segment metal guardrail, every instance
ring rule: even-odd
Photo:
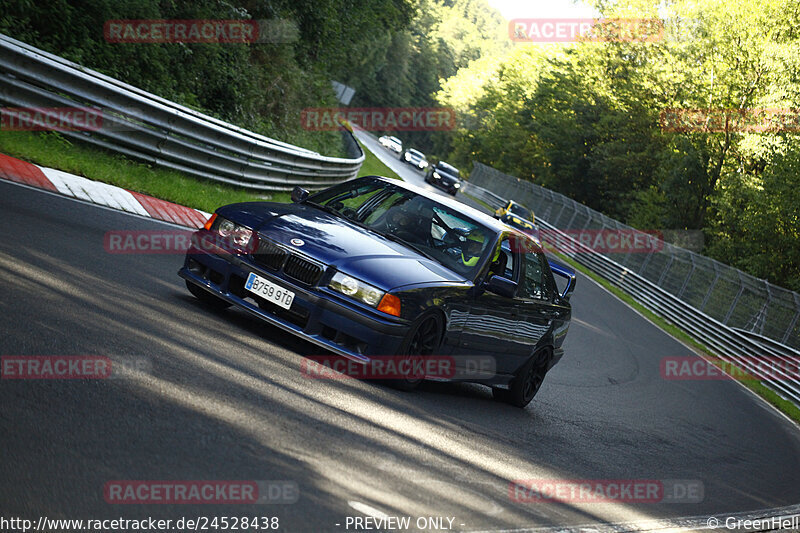
[[[569,246],[563,247],[562,253],[622,289],[645,307],[673,323],[710,348],[724,361],[734,364],[755,376],[764,375],[764,370],[758,363],[768,357],[777,364],[769,367],[771,378],[763,383],[796,404],[800,406],[800,375],[795,371],[800,365],[800,352],[773,340],[765,339],[751,333],[729,327],[709,315],[698,310],[644,277],[613,260],[585,246],[559,229],[536,213],[537,224],[558,234]],[[462,192],[484,202],[495,209],[505,205],[506,200],[493,192],[466,181]],[[524,204],[525,200],[515,196],[514,200]]]
[[[766,338],[800,351],[800,294],[775,285],[678,245],[670,244],[668,236],[681,238],[681,232],[665,230],[661,246],[646,253],[629,253],[625,250],[605,252],[608,257],[678,297],[682,301],[730,327],[745,330],[760,338]],[[636,231],[632,228],[561,194],[529,182],[506,175],[488,166],[477,163],[470,177],[471,183],[491,190],[501,197],[514,198],[534,210],[537,216],[564,230]],[[702,238],[702,232],[686,232],[698,234]]]
[[[0,102],[8,106],[45,108],[60,107],[85,107],[100,110],[103,124],[96,131],[64,131],[63,134],[139,160],[177,170],[198,177],[262,191],[287,191],[298,185],[311,189],[319,189],[356,177],[365,156],[350,132],[342,128],[342,133],[349,158],[327,157],[312,151],[268,138],[182,106],[6,36],[0,33]]]

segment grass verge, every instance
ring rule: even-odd
[[[471,200],[475,202],[487,210],[488,213],[495,213],[496,210],[491,207],[488,203],[473,196],[462,192],[461,194],[467,197]]]
[[[205,211],[212,212],[219,206],[237,202],[265,200],[279,202],[290,202],[289,193],[270,193],[256,192],[208,180],[203,180],[175,171],[135,161],[120,155],[83,143],[70,140],[57,133],[45,133],[0,131],[0,152],[39,165],[56,169]],[[375,174],[400,178],[364,147],[365,159],[358,176]]]
[[[79,142],[72,141],[56,133],[12,132],[0,132],[0,152],[43,166],[57,169],[187,206],[211,212],[220,206],[228,203],[266,199],[285,202],[289,201],[289,193],[272,193],[268,198],[265,194],[248,191],[228,185],[195,178],[176,171],[134,161],[125,157]]]
[[[362,176],[376,175],[403,180],[398,175],[382,162],[368,149],[359,140],[359,143],[365,155],[365,160],[358,175]]]
[[[549,250],[548,252],[571,266],[596,282],[640,313],[657,326],[674,337],[690,345],[703,354],[711,363],[716,365],[724,371],[730,371],[731,365],[720,360],[712,350],[670,322],[641,305],[625,292],[573,260],[559,253]],[[790,401],[783,398],[758,380],[741,379],[737,380],[797,423],[800,423],[800,408]],[[746,374],[745,370],[740,371]]]
[[[712,350],[678,327],[645,307],[633,299],[630,295],[572,259],[547,247],[548,253],[556,257],[593,280],[633,308],[665,332],[691,346],[708,359],[708,361],[729,373],[733,366],[746,375],[743,369],[722,361]],[[792,402],[783,398],[777,393],[756,379],[738,379],[742,384],[792,419],[795,423],[800,423],[800,408]],[[492,212],[490,205],[472,196],[468,197]]]

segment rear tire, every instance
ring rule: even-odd
[[[498,402],[509,403],[510,397],[510,391],[507,389],[503,389],[495,387],[492,387],[492,391],[493,399]]]
[[[443,329],[442,319],[438,313],[425,314],[413,324],[401,346],[397,357],[410,359],[412,368],[427,357],[434,354],[438,348],[441,341]],[[423,375],[410,374],[406,377],[390,380],[390,385],[401,390],[409,391],[418,387],[424,379]]]
[[[211,294],[205,290],[185,279],[186,286],[190,293],[205,304],[215,309],[225,309],[231,306],[231,304]]]
[[[520,408],[527,406],[536,395],[540,389],[552,358],[552,353],[550,349],[544,349],[536,353],[519,371],[512,381],[508,390],[500,394],[505,402]],[[509,393],[506,397],[504,393]]]

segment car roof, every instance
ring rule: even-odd
[[[499,221],[492,216],[456,200],[439,194],[433,193],[425,189],[404,181],[381,176],[374,175],[365,177],[368,178],[379,179],[418,194],[442,204],[458,212],[460,212],[480,222],[486,226],[499,232],[506,232],[510,229],[514,233],[518,233],[525,236],[525,234]]]
[[[390,136],[389,139],[395,141],[399,142],[397,143],[402,143],[402,141],[398,138],[394,136]]]

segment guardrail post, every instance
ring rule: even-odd
[[[667,290],[616,260],[604,255],[579,253],[587,248],[567,233],[566,229],[586,228],[595,220],[591,215],[584,225],[575,224],[581,207],[586,208],[589,215],[597,213],[559,193],[550,192],[542,192],[542,201],[561,201],[561,207],[541,205],[539,222],[543,228],[574,244],[576,250],[565,254],[627,292],[648,309],[666,318],[695,337],[702,340],[724,360],[739,365],[746,371],[753,370],[752,355],[780,357],[796,357],[787,353],[798,353],[789,346],[790,341],[797,347],[798,337],[794,331],[800,321],[800,294],[792,292],[795,304],[794,315],[779,344],[777,332],[769,331],[774,337],[767,337],[773,344],[763,342],[764,338],[756,333],[746,332],[756,338],[751,339],[738,330],[725,324],[731,322],[740,302],[749,314],[753,310],[752,297],[742,297],[751,279],[735,269],[689,251],[691,263],[689,271],[676,294]],[[710,303],[721,280],[727,280],[728,272],[738,272],[740,285],[722,323],[716,312],[713,317],[703,311]],[[784,373],[781,380],[764,383],[800,406],[800,381],[795,374]],[[756,288],[757,306],[767,301],[765,315],[762,311],[755,324],[757,329],[766,330],[766,320],[770,318],[770,303],[775,304],[772,287],[768,285],[767,294]],[[516,191],[512,186],[516,180],[488,167],[492,171],[491,185],[495,190]],[[658,282],[663,284],[677,261],[683,261],[675,252],[676,247],[669,245],[664,253],[670,253],[669,264],[661,271]],[[696,293],[703,300],[699,307],[682,300],[689,292]],[[627,226],[601,215],[601,223],[606,227],[622,228]],[[643,273],[652,261],[656,251],[650,249],[639,270]],[[568,226],[551,224],[545,215],[558,219],[569,217]],[[705,282],[710,267],[714,270],[710,282]],[[785,304],[781,300],[781,305],[792,311],[791,304]],[[541,191],[534,185],[533,191]],[[487,196],[493,193],[487,190]],[[569,206],[571,214],[566,210]]]
[[[567,224],[565,228],[561,228],[564,229],[572,229],[572,224],[574,220],[577,215],[577,210],[574,205],[570,206],[572,207],[573,212],[572,216]]]
[[[797,323],[800,318],[800,310],[798,310],[793,318],[782,339],[782,343],[787,344],[790,336]]]
[[[795,292],[794,297],[796,308],[796,312],[782,339],[782,344],[787,344],[792,332],[797,324],[800,317],[800,298]]]
[[[655,250],[651,250],[648,254],[647,256],[640,267],[637,273],[640,275],[644,276],[644,272],[651,259],[654,255],[654,254],[659,253]]]
[[[661,287],[664,279],[667,273],[671,267],[674,261],[674,254],[670,254],[669,260],[665,267],[664,268],[661,273],[658,281],[656,284]]]
[[[696,268],[695,262],[693,256],[690,255],[691,265],[690,271],[687,275],[677,296],[681,299],[695,270]]]
[[[738,292],[736,296],[732,302],[730,307],[723,321],[722,320],[723,324],[727,325],[740,298],[744,291],[744,285],[740,280],[740,287]]]
[[[715,273],[715,277],[708,289],[706,294],[700,307],[700,311],[704,311],[710,297],[720,277],[720,274],[717,269],[715,264],[713,262],[712,264]]]

